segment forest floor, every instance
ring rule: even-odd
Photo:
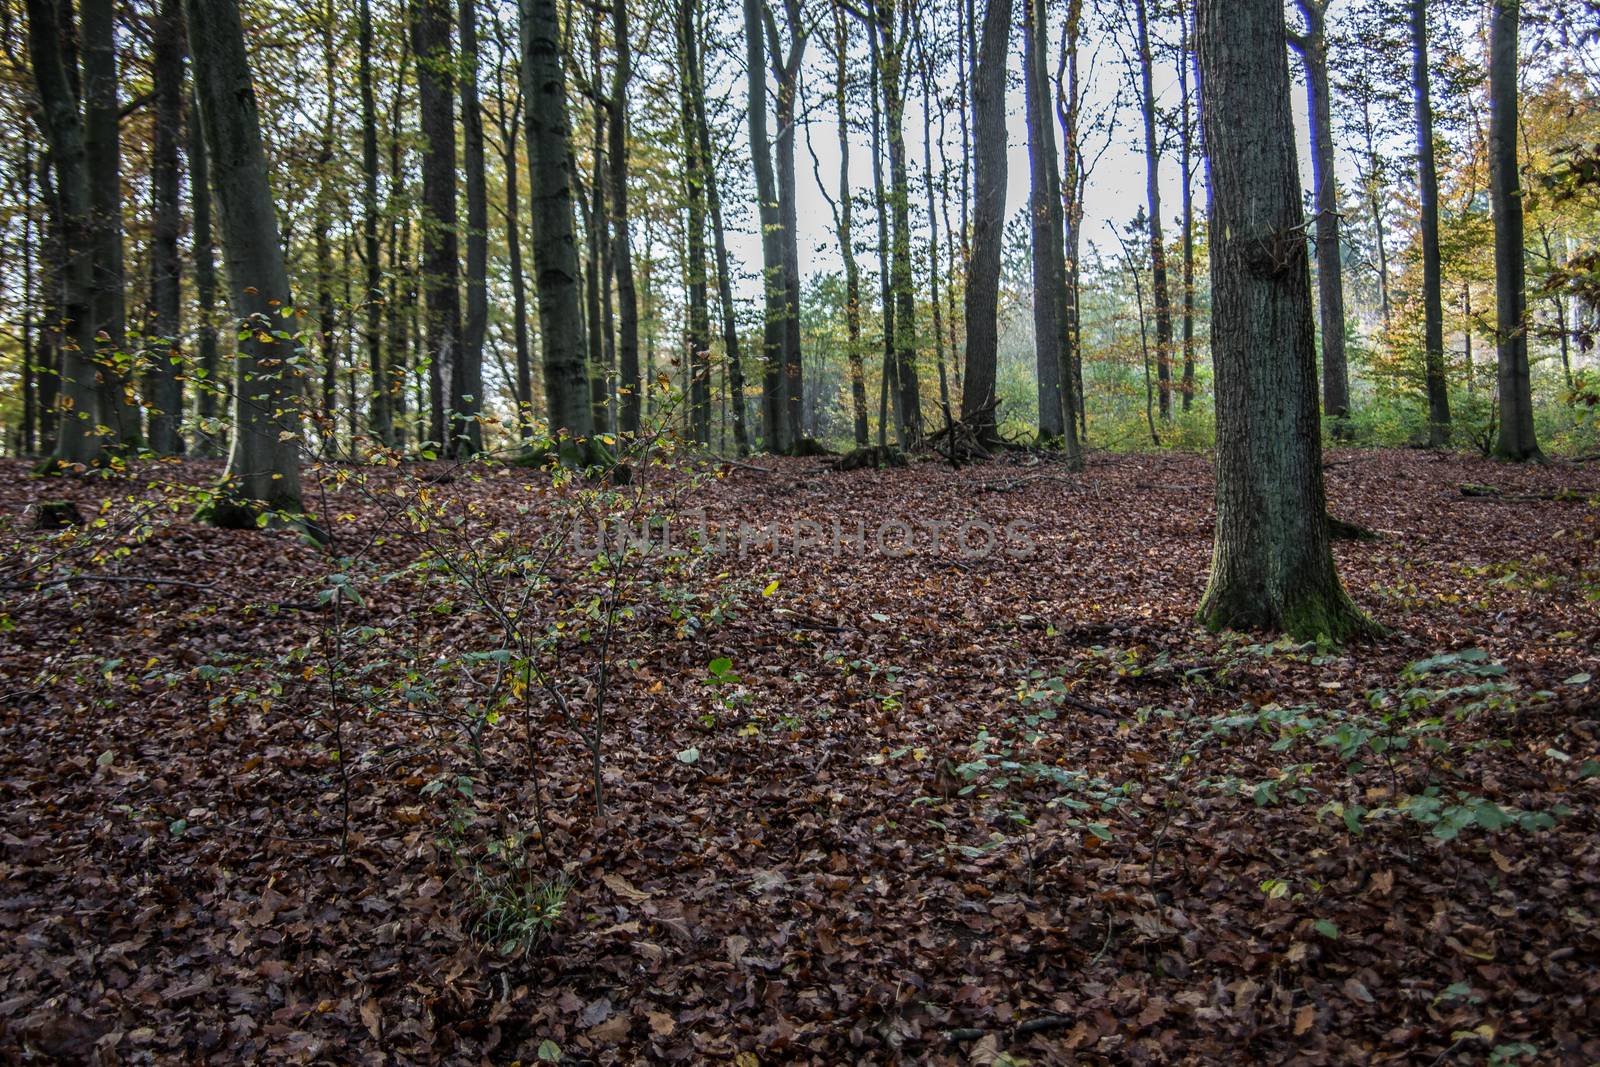
[[[337,537],[331,556],[288,531],[233,532],[196,525],[158,483],[206,483],[216,464],[145,465],[126,481],[36,482],[19,461],[0,465],[0,683],[0,1061],[133,1063],[1202,1063],[1590,1063],[1600,1060],[1600,510],[1600,464],[1522,469],[1425,452],[1334,452],[1327,459],[1331,511],[1380,535],[1335,546],[1343,581],[1388,636],[1340,649],[1205,632],[1192,623],[1211,549],[1211,466],[1205,457],[1095,455],[1081,475],[1022,457],[975,467],[829,473],[814,460],[752,459],[692,490],[712,524],[865,525],[867,546],[797,544],[636,563],[626,583],[558,558],[522,610],[548,628],[537,669],[509,658],[492,624],[510,586],[506,546],[535,545],[562,497],[520,469],[417,482],[417,470],[344,475],[319,499]],[[519,872],[569,883],[544,939],[514,946],[515,890]],[[26,504],[72,499],[92,522],[65,535],[27,532]],[[935,519],[1001,532],[1005,547],[978,553],[918,524]],[[593,808],[589,732],[603,698],[603,818]],[[898,518],[922,529],[912,552],[878,551],[876,530]],[[386,499],[437,508],[432,532],[398,522]],[[462,577],[441,562],[454,546],[487,565]]]

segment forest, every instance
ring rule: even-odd
[[[1345,1063],[1600,1063],[1600,192],[1600,1],[1525,0],[0,0],[0,1061],[22,1063],[768,1064]]]

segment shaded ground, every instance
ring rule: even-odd
[[[549,700],[534,700],[550,868],[564,867],[573,885],[547,944],[508,958],[474,932],[483,907],[473,877],[500,861],[474,845],[532,818],[523,722],[487,724],[476,761],[449,703],[362,696],[358,686],[428,685],[435,661],[494,645],[482,615],[402,569],[419,550],[380,521],[374,498],[348,490],[328,498],[341,552],[367,561],[345,624],[372,628],[368,644],[344,646],[352,838],[340,857],[341,793],[323,663],[327,557],[285,533],[219,532],[171,515],[148,526],[88,536],[0,592],[0,1058],[21,1061],[507,1063],[561,1051],[565,1062],[1380,1062],[1593,1062],[1600,1058],[1600,837],[1600,509],[1595,465],[1523,470],[1415,451],[1330,456],[1332,510],[1383,535],[1336,548],[1346,585],[1391,636],[1345,650],[1263,645],[1191,625],[1210,553],[1210,464],[1201,458],[1096,456],[1082,476],[1022,463],[837,475],[801,459],[734,468],[695,497],[716,522],[879,526],[886,518],[981,520],[1037,547],[1027,559],[923,544],[910,555],[755,550],[656,574],[619,632],[604,769],[608,818],[594,820],[583,745]],[[88,516],[158,476],[201,482],[216,470],[201,463],[145,470],[135,483],[43,484],[4,464],[0,502],[11,516],[41,497],[73,497]],[[542,506],[521,472],[431,490],[481,508],[471,527],[532,538]],[[189,584],[36,581],[68,570]],[[473,776],[473,799],[429,786]],[[43,552],[45,535],[5,531],[25,550]],[[1494,484],[1500,497],[1464,498],[1461,484]],[[1494,809],[1450,838],[1449,819]],[[594,655],[594,641],[563,649],[574,664]],[[572,570],[552,596],[588,588]],[[568,688],[575,706],[595,697],[580,679]],[[1406,665],[1475,648],[1430,670]]]

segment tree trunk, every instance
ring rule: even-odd
[[[159,455],[176,455],[183,451],[179,433],[184,406],[179,364],[181,262],[179,252],[180,211],[179,150],[182,123],[184,42],[180,0],[163,0],[153,26],[152,66],[155,102],[151,179],[152,201],[151,280],[146,352],[146,400],[149,413],[149,447]]]
[[[552,434],[582,439],[593,433],[578,286],[578,258],[574,235],[573,204],[575,167],[572,153],[562,58],[562,38],[556,0],[520,0],[523,96],[530,170],[531,231],[540,320],[540,333],[548,424]]]
[[[882,62],[881,82],[889,157],[892,234],[891,279],[895,299],[894,362],[894,398],[898,436],[905,447],[915,449],[922,439],[919,384],[916,365],[915,284],[912,268],[909,179],[903,126],[905,105],[903,88],[906,42],[905,26],[896,34],[894,17],[898,6],[904,20],[906,0],[874,0],[882,41]]]
[[[1209,628],[1282,630],[1303,641],[1322,635],[1338,640],[1370,630],[1371,625],[1345,595],[1336,573],[1328,539],[1317,398],[1315,344],[1281,0],[1201,0],[1198,41],[1201,66],[1202,118],[1210,175],[1209,231],[1212,241],[1213,355],[1216,378],[1216,533],[1210,579],[1198,614]]]
[[[214,456],[223,452],[222,425],[216,421],[218,412],[217,398],[223,387],[218,378],[220,360],[215,306],[217,286],[209,160],[199,117],[199,104],[191,92],[186,120],[191,199],[191,241],[198,322],[197,327],[197,440],[193,451],[200,455]]]
[[[613,235],[612,254],[616,288],[619,430],[635,434],[640,428],[641,387],[639,360],[638,302],[631,246],[631,225],[627,183],[629,162],[627,138],[628,116],[628,93],[633,71],[628,4],[619,1],[611,4],[615,58],[607,125],[610,151],[610,193]]]
[[[22,223],[21,250],[23,281],[22,305],[20,314],[22,393],[23,408],[18,453],[29,456],[35,452],[38,424],[36,357],[33,324],[33,307],[35,292],[34,222],[33,185],[34,175],[31,145],[24,143],[22,151],[21,169],[22,179]]]
[[[61,463],[95,465],[105,460],[105,440],[95,429],[101,421],[101,398],[95,357],[96,331],[92,308],[95,282],[90,241],[92,207],[84,129],[77,96],[64,52],[67,29],[61,19],[60,0],[27,0],[30,60],[40,101],[39,117],[50,146],[55,174],[56,226],[62,280],[59,312],[62,336],[60,347],[59,422],[53,458]],[[58,325],[47,316],[47,328],[55,329]]]
[[[1024,89],[1030,172],[1030,213],[1032,248],[1033,307],[1039,439],[1042,444],[1064,439],[1065,425],[1062,380],[1061,319],[1064,278],[1057,275],[1051,245],[1062,240],[1061,230],[1052,224],[1060,217],[1059,189],[1052,189],[1046,167],[1053,168],[1055,151],[1045,94],[1045,82],[1039,30],[1043,18],[1035,10],[1040,0],[1024,0],[1022,16]]]
[[[82,0],[80,5],[85,101],[85,152],[90,185],[92,261],[94,284],[93,308],[102,398],[102,418],[122,445],[136,447],[141,442],[140,411],[132,392],[127,355],[117,57],[114,36],[113,0]]]
[[[1349,411],[1349,388],[1346,358],[1339,206],[1335,167],[1326,27],[1327,0],[1295,0],[1305,22],[1304,34],[1289,34],[1290,43],[1300,55],[1306,74],[1314,197],[1318,295],[1322,357],[1322,398],[1324,416],[1334,421],[1335,432],[1344,435],[1344,421]]]
[[[520,214],[519,172],[517,146],[521,104],[521,92],[508,111],[503,112],[502,127],[506,239],[513,297],[514,340],[516,352],[515,381],[519,438],[525,442],[532,434],[532,375],[526,289],[523,267]]]
[[[750,445],[747,426],[743,370],[733,298],[730,262],[726,244],[720,195],[705,103],[703,58],[697,49],[690,54],[694,61],[693,75],[698,89],[694,97],[696,125],[700,148],[700,158],[707,162],[705,172],[708,206],[712,224],[725,356],[727,363],[727,382],[733,414],[735,446],[739,456],[748,455]]]
[[[883,178],[883,120],[879,85],[883,72],[878,27],[876,19],[868,19],[868,36],[871,56],[869,97],[871,102],[872,142],[871,151],[878,251],[879,287],[881,307],[883,356],[880,380],[878,442],[880,449],[887,447],[889,398],[899,393],[893,382],[897,371],[896,350],[896,303],[890,263],[892,250],[888,219],[889,211]]]
[[[853,199],[850,183],[850,132],[847,101],[849,58],[849,23],[842,5],[833,3],[835,73],[834,100],[839,147],[839,204],[834,218],[845,274],[845,309],[848,347],[847,356],[850,369],[854,440],[857,449],[868,447],[869,429],[862,346],[860,276],[853,245]]]
[[[313,218],[318,316],[318,331],[322,378],[318,424],[326,454],[336,454],[338,447],[337,420],[337,392],[339,365],[337,342],[337,310],[334,293],[334,268],[331,235],[333,204],[336,193],[334,167],[334,130],[337,100],[334,36],[335,10],[330,0],[324,0],[320,14],[324,79],[324,111],[317,164],[318,188]]]
[[[1426,24],[1427,0],[1410,0],[1410,20],[1413,55],[1413,85],[1417,131],[1418,180],[1423,272],[1424,339],[1425,382],[1429,409],[1429,444],[1437,447],[1447,445],[1450,439],[1450,410],[1444,358],[1440,254],[1438,224],[1438,185],[1434,154],[1434,139]]]
[[[1194,130],[1193,97],[1189,75],[1190,65],[1194,61],[1191,22],[1194,0],[1181,0],[1179,5],[1180,43],[1178,66],[1180,89],[1180,169],[1182,216],[1182,326],[1183,374],[1181,387],[1182,409],[1185,413],[1191,410],[1195,392],[1195,258],[1193,192],[1193,136]]]
[[[939,383],[940,412],[948,421],[950,410],[950,394],[945,362],[943,312],[940,301],[939,219],[932,162],[932,116],[933,112],[931,60],[919,32],[917,39],[919,58],[919,69],[922,91],[924,176],[927,200],[929,281],[930,285],[930,306],[936,365]]]
[[[678,0],[677,21],[681,132],[685,164],[684,183],[687,212],[686,259],[688,293],[687,350],[689,379],[689,419],[694,441],[703,446],[710,444],[711,400],[709,348],[710,330],[707,293],[705,174],[710,170],[710,161],[702,157],[694,97],[701,91],[696,82],[694,0]]]
[[[466,254],[466,283],[467,305],[458,360],[452,370],[451,405],[458,423],[452,427],[453,453],[461,457],[483,450],[483,360],[488,318],[487,285],[488,255],[488,214],[483,125],[478,85],[479,65],[476,0],[459,0],[458,17],[462,75],[459,88],[463,133],[463,156],[467,206]]]
[[[449,450],[455,431],[453,409],[447,420],[444,374],[459,367],[462,332],[457,214],[455,129],[452,103],[453,65],[449,0],[414,0],[411,7],[423,151],[422,174],[422,268],[425,305],[430,417],[429,434],[433,444]],[[457,397],[456,382],[450,383],[449,396]]]
[[[1151,277],[1156,331],[1157,369],[1160,415],[1164,421],[1171,418],[1171,362],[1173,335],[1170,298],[1159,190],[1159,174],[1160,156],[1156,138],[1157,133],[1153,82],[1153,60],[1148,31],[1147,0],[1135,0],[1135,8],[1141,87],[1141,104],[1144,128],[1144,145],[1151,258]]]
[[[1006,71],[1011,17],[1011,0],[986,0],[981,44],[974,57],[973,102],[974,199],[971,260],[964,312],[967,329],[967,370],[962,399],[963,417],[982,441],[997,438],[995,414],[998,334],[998,288],[1007,181],[1005,106]]]
[[[796,152],[796,127],[800,69],[807,41],[798,0],[785,0],[790,47],[787,57],[777,51],[778,36],[774,20],[768,22],[768,32],[774,44],[773,63],[779,80],[775,116],[779,127],[775,139],[777,188],[781,225],[784,295],[782,390],[786,413],[783,423],[787,430],[786,452],[795,450],[804,434],[803,415],[804,382],[800,314],[800,276],[798,242]]]
[[[185,0],[197,100],[219,202],[225,264],[241,338],[236,345],[235,410],[232,448],[225,479],[237,502],[217,509],[213,517],[222,524],[253,524],[257,506],[299,514],[302,506],[298,460],[300,411],[305,386],[294,360],[296,322],[290,313],[291,297],[237,0]]]
[[[1495,249],[1497,362],[1500,420],[1495,456],[1512,461],[1543,461],[1534,428],[1527,344],[1523,204],[1517,158],[1518,98],[1518,27],[1520,0],[1491,0],[1489,24],[1489,82],[1490,110],[1489,152],[1491,204],[1495,226]]]
[[[744,0],[748,99],[749,138],[754,164],[763,260],[764,321],[763,330],[763,414],[765,446],[770,451],[782,453],[791,449],[793,444],[785,395],[784,359],[786,335],[786,314],[785,247],[767,123],[765,47],[763,41],[762,0]]]
[[[1068,0],[1061,47],[1062,54],[1057,73],[1058,91],[1057,113],[1064,140],[1066,165],[1063,186],[1063,215],[1066,234],[1064,257],[1066,277],[1066,300],[1064,311],[1069,349],[1067,356],[1069,381],[1064,384],[1071,390],[1080,442],[1088,438],[1082,368],[1080,299],[1081,289],[1080,254],[1086,178],[1079,133],[1084,95],[1079,76],[1079,54],[1081,38],[1083,0]]]
[[[365,260],[365,289],[362,302],[365,310],[364,339],[367,350],[370,383],[368,431],[379,445],[393,444],[393,429],[390,411],[388,374],[384,365],[382,337],[384,303],[382,273],[380,261],[378,188],[379,166],[376,108],[372,65],[374,37],[370,0],[360,0],[358,28],[358,71],[361,111],[363,180],[361,193],[363,253]]]

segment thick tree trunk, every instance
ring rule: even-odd
[[[764,320],[763,331],[763,436],[767,450],[782,453],[791,449],[793,442],[785,395],[786,377],[784,365],[787,311],[786,307],[785,246],[767,122],[765,45],[761,0],[744,0],[744,24],[746,44],[749,137],[754,165],[763,261]]]
[[[1141,104],[1144,128],[1144,146],[1151,259],[1151,280],[1156,332],[1157,370],[1160,415],[1164,420],[1171,418],[1171,362],[1173,343],[1171,306],[1159,189],[1160,152],[1158,147],[1153,83],[1153,58],[1149,38],[1146,0],[1135,0],[1138,57],[1140,62]]]
[[[1058,274],[1051,246],[1062,241],[1061,229],[1053,224],[1060,218],[1059,188],[1053,188],[1046,169],[1053,168],[1055,149],[1049,117],[1039,29],[1042,19],[1036,8],[1039,0],[1024,0],[1022,16],[1024,89],[1030,172],[1030,213],[1032,248],[1033,311],[1039,436],[1042,443],[1063,440],[1066,425],[1061,372],[1062,302],[1066,280]]]
[[[1334,421],[1335,432],[1343,433],[1343,422],[1349,411],[1349,388],[1346,358],[1339,206],[1335,169],[1326,26],[1327,0],[1295,0],[1305,22],[1304,34],[1290,35],[1290,41],[1300,56],[1306,73],[1314,197],[1318,294],[1322,357],[1322,398],[1324,416]]]
[[[1498,457],[1519,462],[1544,459],[1534,431],[1528,351],[1522,193],[1517,161],[1518,101],[1518,27],[1520,0],[1491,0],[1489,30],[1490,127],[1489,136],[1490,189],[1495,231],[1497,374],[1501,423],[1494,452]]]
[[[1338,640],[1366,631],[1371,625],[1348,599],[1338,580],[1328,539],[1317,398],[1314,331],[1281,2],[1277,0],[1202,0],[1199,10],[1202,115],[1210,178],[1209,231],[1212,237],[1213,346],[1217,393],[1216,532],[1210,579],[1199,611],[1208,627],[1286,631],[1301,641],[1323,635]]]
[[[178,363],[182,266],[179,253],[179,232],[181,227],[179,153],[182,123],[184,42],[180,0],[163,0],[153,25],[154,39],[152,58],[155,104],[155,120],[152,151],[152,234],[150,260],[151,280],[146,352],[146,397],[150,448],[160,455],[174,455],[183,452],[179,434],[184,404]]]
[[[574,167],[562,56],[562,39],[556,0],[520,0],[523,94],[529,159],[533,262],[537,282],[542,356],[548,423],[552,434],[587,439],[593,431],[578,284],[578,259],[574,233]]]
[[[426,321],[429,397],[429,436],[436,445],[448,448],[454,433],[454,411],[447,418],[444,374],[460,366],[462,335],[457,217],[455,128],[452,99],[452,65],[450,0],[414,0],[411,8],[423,150],[422,177],[422,266]],[[456,384],[452,381],[448,395],[457,396]]]
[[[998,289],[1007,182],[1005,107],[1006,64],[1011,20],[1011,0],[986,0],[981,44],[976,54],[973,78],[973,138],[975,190],[971,257],[964,316],[967,326],[967,371],[962,400],[963,417],[982,440],[996,438],[995,404],[998,336]]]
[[[80,5],[85,103],[85,146],[92,214],[91,231],[94,285],[93,306],[102,397],[101,416],[123,446],[137,446],[142,440],[139,406],[132,393],[127,352],[117,57],[114,36],[113,0],[82,0]]]
[[[296,326],[277,220],[237,0],[185,0],[197,100],[219,202],[225,265],[241,337],[236,346],[234,439],[225,478],[229,492],[244,502],[258,501],[267,508],[295,513],[302,511],[298,458],[300,418],[305,386],[294,357]],[[215,518],[222,523],[253,522],[256,505],[245,503],[216,509]]]
[[[1443,330],[1438,213],[1438,185],[1435,161],[1426,19],[1427,0],[1410,0],[1411,41],[1413,50],[1413,83],[1417,136],[1418,181],[1423,274],[1424,338],[1424,370],[1429,412],[1429,443],[1434,446],[1448,445],[1450,438],[1450,412],[1443,346]]]
[[[62,335],[60,347],[59,421],[54,458],[61,463],[92,465],[105,460],[105,439],[95,428],[102,423],[102,398],[95,358],[96,336],[93,302],[95,281],[91,243],[92,213],[84,125],[64,49],[67,27],[62,23],[61,0],[27,0],[30,60],[40,101],[39,117],[50,145],[55,175],[56,225],[62,281],[59,313]],[[58,324],[47,316],[47,328],[56,329]]]
[[[451,375],[451,406],[457,423],[451,429],[454,455],[463,456],[483,450],[483,360],[488,318],[487,283],[488,257],[488,210],[482,113],[478,87],[479,55],[475,0],[458,0],[459,36],[462,75],[459,88],[463,133],[463,156],[467,206],[466,255],[466,312],[459,354]]]
[[[379,210],[378,197],[379,163],[376,106],[373,78],[374,34],[370,0],[360,0],[358,28],[358,68],[362,129],[362,234],[365,263],[365,284],[362,304],[365,310],[364,339],[368,359],[369,387],[368,431],[380,445],[389,445],[394,441],[389,399],[389,383],[383,357],[383,322],[384,300],[379,241]]]

